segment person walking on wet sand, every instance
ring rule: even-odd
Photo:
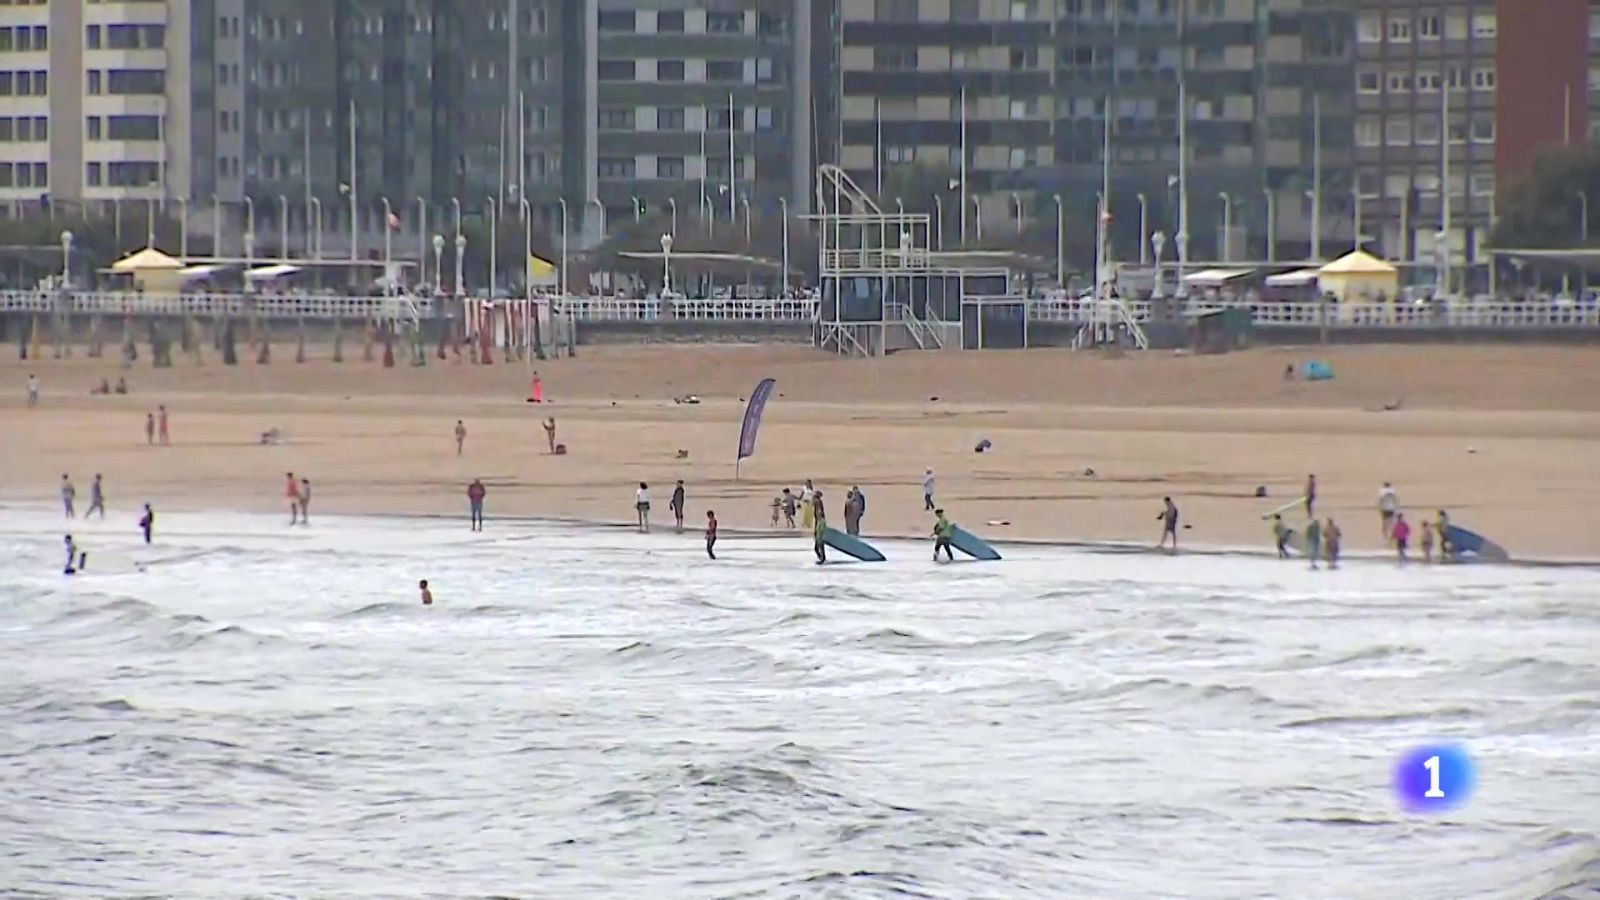
[[[817,558],[817,565],[826,564],[826,553],[825,534],[827,527],[821,492],[816,492],[811,499],[811,503],[808,507],[811,511],[810,518],[814,541],[814,552]]]
[[[649,515],[650,511],[650,498],[648,484],[644,482],[640,482],[635,494],[635,506],[639,533],[649,533],[650,529]]]
[[[951,548],[951,543],[955,526],[947,518],[943,509],[935,509],[936,521],[932,533],[935,543],[933,554],[933,562],[939,562],[939,555],[942,549],[946,556],[946,562],[953,562],[953,552]]]
[[[1341,553],[1342,541],[1342,531],[1331,517],[1326,520],[1323,537],[1327,562],[1330,569],[1337,569]]]
[[[302,478],[300,482],[299,498],[300,512],[300,524],[304,526],[309,524],[309,505],[311,501],[311,486],[308,479]]]
[[[933,469],[929,466],[925,471],[923,479],[923,489],[925,505],[925,511],[931,511],[935,510],[934,496],[935,486],[935,479]]]
[[[714,511],[708,509],[705,536],[706,551],[709,558],[713,560],[717,559],[714,550],[718,535],[718,523]]]
[[[549,453],[553,455],[556,451],[556,421],[554,417],[549,417],[544,421],[543,425],[547,438]]]
[[[1320,521],[1312,517],[1305,526],[1305,538],[1306,554],[1309,559],[1309,565],[1312,570],[1317,570],[1319,561],[1322,551],[1322,533]]]
[[[1277,553],[1279,559],[1286,559],[1290,556],[1287,546],[1291,531],[1284,525],[1281,515],[1275,514],[1272,518],[1272,527]]]
[[[480,479],[476,479],[468,486],[467,495],[469,502],[471,532],[482,532],[484,499],[486,495],[486,488]]]
[[[782,491],[781,498],[784,521],[784,526],[789,529],[796,529],[797,500],[790,488],[784,487]]]
[[[801,524],[803,528],[810,529],[814,528],[814,502],[816,491],[811,480],[807,478],[800,494],[801,518]]]
[[[291,525],[298,524],[301,510],[299,487],[299,483],[291,471],[286,476],[285,497],[290,505],[291,513]]]
[[[1407,561],[1407,547],[1411,529],[1403,514],[1397,513],[1394,520],[1390,533],[1395,548],[1397,552],[1397,558],[1400,565],[1405,565]]]
[[[147,440],[147,445],[151,446],[155,446],[156,428],[155,413],[147,413],[147,420],[145,424],[145,429]]]
[[[91,517],[98,511],[102,521],[105,516],[102,476],[97,473],[91,486],[91,506],[86,510],[85,519]]]
[[[170,446],[169,415],[167,409],[164,405],[159,405],[157,415],[159,442],[162,446]]]
[[[1384,482],[1379,492],[1378,503],[1383,537],[1387,542],[1391,537],[1391,532],[1394,521],[1399,512],[1399,508],[1396,491],[1390,482]]]
[[[1163,499],[1163,508],[1156,518],[1163,522],[1163,530],[1158,549],[1165,549],[1168,537],[1171,537],[1171,552],[1176,553],[1178,548],[1178,537],[1177,532],[1180,516],[1179,509],[1169,495]]]
[[[76,493],[75,488],[68,475],[63,474],[60,492],[66,519],[75,519],[75,510],[74,505]]]
[[[1314,510],[1317,493],[1317,484],[1315,474],[1310,474],[1307,479],[1304,491],[1304,505],[1306,514],[1308,518],[1314,518]]]
[[[674,516],[676,533],[681,533],[684,525],[685,492],[684,483],[681,479],[676,482],[674,490],[669,502],[669,506]]]
[[[455,426],[454,432],[455,440],[457,444],[457,453],[458,457],[463,456],[464,444],[467,434],[467,430],[462,420],[458,420]]]

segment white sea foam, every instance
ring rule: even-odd
[[[155,545],[142,546],[130,519],[70,526],[90,557],[86,574],[60,574],[62,522],[44,512],[1,510],[0,515],[0,795],[0,871],[7,889],[44,896],[364,895],[998,897],[1527,897],[1600,880],[1600,576],[1592,570],[1351,564],[1336,573],[1254,558],[1107,554],[1011,546],[1003,563],[932,566],[926,544],[885,542],[888,564],[815,567],[804,539],[725,539],[711,564],[694,536],[495,523],[481,536],[450,520],[320,518],[309,529],[242,515],[159,514]],[[1479,760],[1480,788],[1471,804],[1441,820],[1403,814],[1389,792],[1390,764],[1407,747],[1430,739],[1463,740]],[[418,579],[431,580],[438,605],[418,606]]]

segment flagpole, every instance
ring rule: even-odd
[[[881,98],[874,97],[875,150],[874,165],[874,171],[876,187],[876,193],[880,202],[882,201],[883,189],[883,160]]]
[[[509,129],[509,118],[507,109],[503,104],[499,118],[499,152],[498,187],[494,209],[497,215],[503,211],[503,201],[505,194],[507,159],[507,133]]]
[[[705,130],[703,126],[700,135],[701,174],[699,180],[699,213],[701,217],[705,217],[708,205],[706,177],[707,179],[708,159],[706,153],[706,141]],[[710,123],[702,123],[707,125]]]
[[[966,88],[964,84],[960,91],[960,159],[959,176],[960,202],[960,220],[959,236],[964,247],[967,239],[966,216],[968,183],[967,174],[967,111]]]
[[[731,90],[729,96],[729,151],[730,155],[728,176],[730,225],[737,224],[736,209],[737,196],[736,179],[736,155],[735,142],[736,128],[734,94]]]
[[[312,207],[311,144],[311,109],[307,106],[304,110],[303,161],[305,213],[306,257],[311,258],[314,253],[314,249],[311,211]]]
[[[353,97],[349,102],[350,116],[350,183],[349,188],[351,224],[351,239],[350,258],[353,263],[359,258],[358,249],[358,191],[357,148],[357,107]]]

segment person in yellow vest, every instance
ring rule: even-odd
[[[935,509],[936,520],[932,534],[935,541],[933,556],[935,562],[939,562],[939,554],[942,549],[948,562],[953,562],[953,553],[951,547],[951,542],[955,528],[954,524],[947,519],[944,509]]]

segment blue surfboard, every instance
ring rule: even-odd
[[[857,560],[865,562],[882,562],[887,559],[880,551],[858,538],[831,527],[826,527],[823,532],[823,542],[825,546],[838,551]]]
[[[981,561],[999,561],[1002,557],[994,548],[979,538],[956,525],[952,530],[951,541],[951,546],[965,554]]]
[[[1509,561],[1509,554],[1504,548],[1474,532],[1451,524],[1444,533],[1449,545],[1452,557],[1468,561],[1503,562]]]

